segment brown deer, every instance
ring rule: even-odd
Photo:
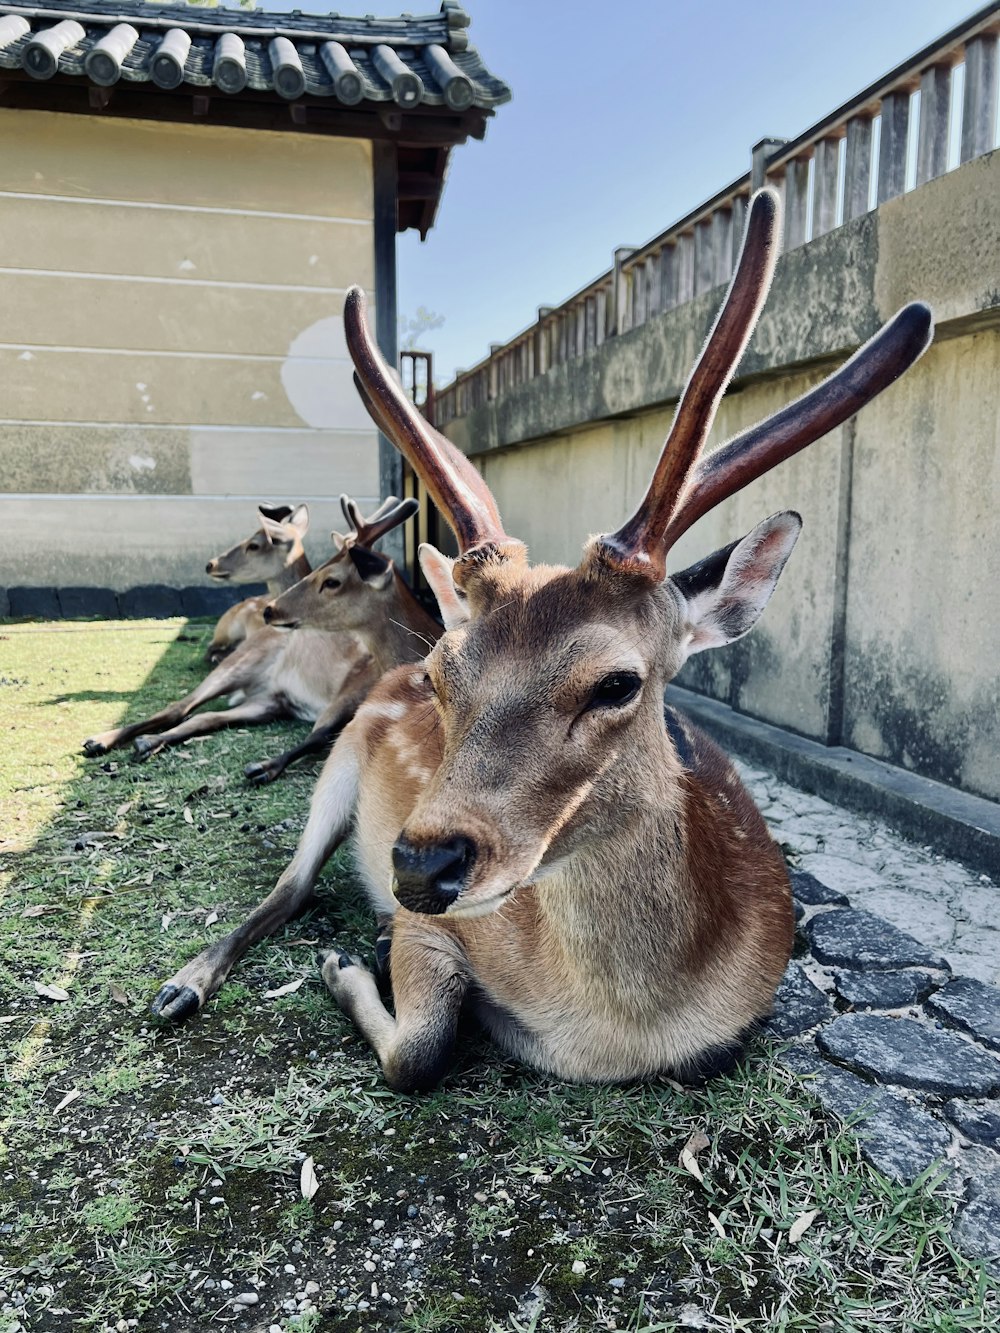
[[[238,930],[183,969],[156,998],[154,1010],[177,1016],[203,1003],[244,950],[299,909],[323,860],[354,825],[357,866],[390,941],[394,1017],[384,1006],[374,977],[357,959],[334,950],[323,960],[323,979],[375,1050],[390,1086],[404,1091],[432,1087],[446,1071],[460,1011],[467,1000],[500,1046],[530,1064],[576,1081],[615,1081],[658,1074],[698,1081],[731,1064],[769,1008],[792,948],[791,898],[783,859],[731,764],[709,739],[663,703],[663,689],[689,654],[741,638],[759,618],[800,531],[799,516],[783,512],[687,570],[668,576],[667,553],[679,536],[718,502],[853,415],[913,363],[931,340],[931,315],[924,305],[910,304],[823,384],[698,462],[718,404],[744,350],[766,294],[777,253],[778,200],[766,189],[752,199],[740,260],[718,319],[684,392],[649,488],[634,516],[614,533],[589,540],[578,568],[528,567],[524,545],[506,535],[491,494],[469,462],[420,418],[396,385],[370,339],[360,289],[348,294],[344,320],[362,394],[377,422],[410,461],[455,532],[460,551],[452,577],[465,600],[452,603],[449,628],[420,669],[402,668],[384,677],[341,735],[323,770],[296,856],[274,891]]]
[[[266,623],[221,663],[188,696],[140,721],[85,740],[84,752],[95,757],[131,741],[142,758],[182,741],[229,727],[291,717],[315,723],[306,741],[278,756],[246,766],[245,775],[258,785],[274,780],[295,760],[324,748],[347,721],[387,667],[422,655],[427,618],[417,605],[410,640],[421,647],[394,659],[382,643],[388,632],[393,646],[400,640],[395,625],[388,631],[386,605],[404,623],[413,610],[398,592],[391,561],[371,549],[380,538],[415,512],[418,502],[390,497],[368,521],[362,520],[355,505],[344,496],[342,504],[354,531],[345,539],[334,533],[344,577],[340,605],[350,607],[349,624],[320,629],[304,627],[294,632]],[[196,713],[201,704],[229,695],[231,705],[226,711]]]
[[[205,572],[215,581],[241,585],[266,583],[268,593],[243,599],[225,612],[216,625],[206,655],[213,664],[264,625],[263,611],[268,602],[312,571],[302,545],[309,523],[307,505],[262,505],[258,506],[259,526],[250,536],[209,561]]]

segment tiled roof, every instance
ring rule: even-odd
[[[98,87],[150,83],[163,90],[216,88],[227,94],[273,93],[290,102],[303,97],[330,98],[330,104],[356,107],[363,103],[394,103],[406,111],[424,105],[459,113],[476,108],[486,111],[510,99],[509,87],[489,72],[467,39],[468,16],[454,0],[443,0],[439,14],[417,17],[380,18],[199,8],[184,6],[154,7],[139,0],[110,3],[50,0],[20,5],[0,0],[0,69],[19,70],[40,81],[57,75],[83,79]]]

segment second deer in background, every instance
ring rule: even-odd
[[[266,623],[227,657],[189,695],[141,721],[94,736],[83,743],[85,753],[95,757],[132,742],[140,755],[148,756],[166,747],[228,727],[294,718],[315,723],[303,744],[272,758],[247,766],[246,777],[258,784],[273,781],[296,759],[326,747],[388,667],[423,656],[429,632],[437,628],[395,576],[392,562],[371,548],[381,537],[414,514],[417,501],[388,498],[368,520],[363,519],[353,502],[344,497],[341,502],[353,530],[348,537],[333,534],[338,550],[332,562],[340,567],[340,623],[290,630]],[[229,695],[230,707],[224,711],[196,713],[200,705]],[[405,640],[396,623],[413,622]],[[418,645],[406,655],[404,642]]]

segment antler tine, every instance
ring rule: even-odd
[[[766,298],[778,252],[780,205],[776,192],[762,188],[751,199],[740,256],[725,299],[700,356],[681,395],[671,428],[647,492],[632,518],[616,532],[600,539],[603,558],[612,565],[645,573],[659,582],[666,573],[663,536],[710,430],[722,396],[744,352]]]
[[[462,554],[483,545],[509,546],[515,544],[505,532],[494,500],[479,473],[451,443],[425,421],[397,383],[373,341],[367,325],[365,295],[359,287],[352,287],[346,297],[344,319],[348,346],[356,368],[356,382],[367,409],[382,430],[406,458],[422,480],[455,534]]]
[[[734,437],[697,466],[685,494],[664,535],[664,549],[668,549],[690,526],[718,503],[847,420],[902,375],[923,354],[933,338],[933,316],[928,306],[916,301],[904,307],[867,342],[843,366],[811,390],[764,421]]]
[[[341,494],[340,499],[341,509],[348,524],[353,531],[357,533],[363,522],[360,512],[356,503],[347,494]]]
[[[393,505],[387,508],[384,504],[368,520],[363,520],[357,531],[356,545],[371,547],[389,531],[409,519],[419,508],[419,501],[412,497],[400,501],[394,500]]]

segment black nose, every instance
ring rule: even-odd
[[[214,560],[208,562],[206,566],[206,573],[211,574],[213,570],[215,562]]]
[[[273,608],[271,604],[267,604],[263,610],[263,619],[266,624],[271,624],[273,620]]]
[[[393,847],[392,858],[396,877],[395,894],[400,903],[409,910],[425,914],[441,914],[456,900],[464,887],[476,856],[475,843],[463,836],[457,836],[442,842],[418,847],[402,835]]]

